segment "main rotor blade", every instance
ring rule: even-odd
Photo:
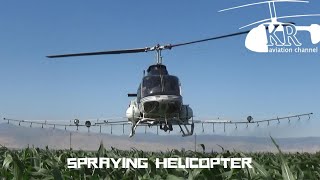
[[[183,43],[171,45],[169,46],[173,48],[174,47],[182,46],[192,44],[203,42],[214,40],[225,38],[228,38],[229,37],[241,35],[249,33],[251,31],[244,31],[236,33],[220,36],[214,37],[200,40],[194,41]]]
[[[147,52],[149,48],[139,48],[137,49],[132,49],[120,50],[106,51],[94,52],[80,53],[70,54],[54,55],[46,56],[49,58],[57,58],[66,57],[83,56],[99,55],[114,54],[119,54],[134,53]]]
[[[195,41],[188,42],[184,43],[176,44],[171,45],[171,44],[163,46],[157,45],[153,47],[149,47],[133,49],[115,50],[110,51],[90,52],[82,53],[68,54],[54,55],[46,56],[49,58],[58,58],[65,57],[84,56],[99,55],[118,54],[138,53],[152,51],[159,50],[170,49],[175,47],[193,44],[202,42],[214,40],[236,36],[249,33],[251,31],[242,31],[244,32],[240,32],[226,35],[209,38]]]

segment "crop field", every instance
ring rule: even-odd
[[[304,179],[313,180],[320,179],[320,153],[311,154],[307,153],[291,153],[293,154],[282,153],[277,145],[275,144],[280,153],[244,153],[233,151],[223,150],[223,152],[214,152],[208,153],[188,151],[180,150],[182,151],[175,150],[164,152],[146,152],[134,149],[127,151],[118,150],[114,148],[107,150],[101,144],[98,150],[93,152],[84,151],[62,150],[56,150],[33,148],[27,148],[20,150],[11,150],[4,147],[0,147],[0,179],[67,179],[129,179],[171,179],[175,180],[184,179],[253,179],[283,179],[287,180],[296,179]],[[217,166],[211,169],[191,169],[185,168],[173,169],[155,168],[155,158],[168,158],[170,157],[193,157],[202,158],[241,157],[252,157],[252,169],[247,168],[239,169],[223,168],[223,166]],[[126,157],[129,158],[148,158],[148,168],[142,169],[136,169],[132,168],[124,169],[107,168],[97,169],[83,167],[79,169],[67,169],[67,158],[73,157],[97,157],[120,158]]]

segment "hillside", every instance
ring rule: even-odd
[[[91,133],[77,132],[71,132],[71,145],[73,149],[94,150],[98,148],[100,142],[103,141],[106,148],[114,147],[125,150],[135,148],[147,151],[164,151],[172,149],[179,149],[194,150],[195,148],[194,136],[190,137],[182,137],[178,135],[167,135],[159,136],[151,133],[143,134],[136,134],[132,139],[125,135],[118,136],[116,135]],[[70,146],[70,132],[58,129],[50,129],[32,128],[12,125],[10,124],[0,124],[0,144],[10,148],[23,148],[29,145],[43,148],[46,146],[56,149],[68,149]],[[276,151],[276,150],[269,137],[255,137],[231,136],[209,135],[197,135],[197,144],[204,144],[207,151],[221,151],[220,146],[232,150],[234,149],[246,152],[269,151]],[[308,138],[276,138],[283,151],[292,152],[315,152],[320,150],[320,137],[310,137]],[[198,145],[196,149],[200,150],[201,149]]]

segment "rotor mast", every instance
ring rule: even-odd
[[[158,44],[155,46],[150,48],[148,51],[155,51],[156,53],[156,64],[162,64],[163,60],[162,54],[162,50],[167,49],[171,49],[171,45],[168,45],[162,46]]]
[[[156,63],[158,64],[162,64],[162,56],[161,51],[163,51],[159,49],[157,50],[156,51]]]

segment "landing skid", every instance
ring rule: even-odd
[[[179,126],[183,137],[189,136],[193,135],[194,129],[194,125],[193,121],[191,124],[189,123],[183,122],[182,120],[178,119],[174,119],[169,121],[167,120],[164,121],[162,120],[147,118],[142,118],[144,119],[140,119],[137,121],[132,123],[131,130],[129,137],[133,137],[135,134],[136,128],[140,125],[148,125],[149,127],[152,126],[160,126],[160,129],[166,132],[169,130],[170,131],[168,132],[173,131],[173,125],[177,125]],[[188,126],[189,125],[191,126],[189,130]]]
[[[179,124],[180,129],[182,134],[184,134],[182,136],[184,137],[193,135],[194,127],[194,123],[191,124],[191,128],[190,132],[186,124],[183,124],[183,125],[185,129],[182,128],[181,124]]]

